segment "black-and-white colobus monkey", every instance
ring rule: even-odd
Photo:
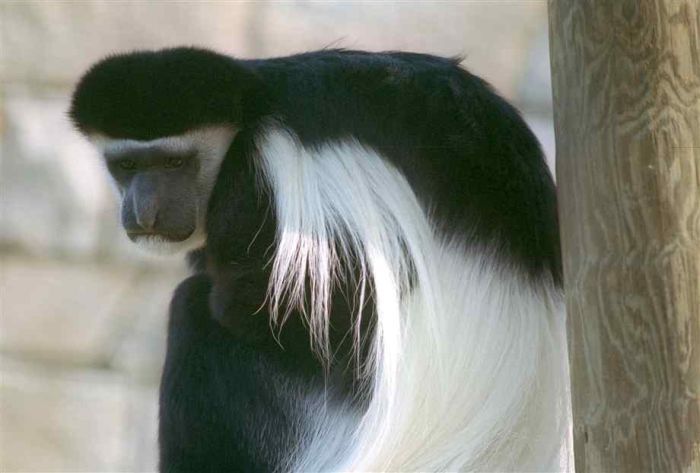
[[[190,251],[193,275],[179,286],[172,301],[167,356],[161,386],[160,429],[161,471],[548,471],[568,468],[568,391],[560,280],[561,276],[554,186],[535,139],[515,110],[479,79],[458,67],[458,61],[420,54],[328,50],[268,60],[238,60],[200,49],[182,48],[109,57],[90,69],[77,86],[70,114],[76,125],[101,151],[122,198],[122,223],[132,240],[152,247]]]

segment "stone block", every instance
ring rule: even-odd
[[[115,311],[115,320],[124,322],[119,329],[121,333],[115,346],[110,363],[112,367],[128,374],[133,379],[143,383],[157,384],[160,378],[165,352],[167,329],[167,315],[172,294],[177,286],[186,275],[183,267],[176,271],[142,271],[138,273],[128,288]]]
[[[157,325],[158,329],[153,328],[141,335],[142,345],[149,346],[151,341],[143,339],[151,336],[155,339],[153,351],[162,357],[163,344],[160,329],[166,317],[167,303],[176,284],[183,274],[182,268],[164,273],[136,267],[50,261],[5,255],[2,260],[0,279],[0,290],[2,294],[2,317],[0,321],[0,347],[3,351],[52,362],[92,365],[109,365],[121,345],[139,323]],[[157,365],[160,361],[151,361],[150,366]]]
[[[86,68],[101,57],[115,52],[180,45],[204,46],[241,57],[275,56],[312,50],[330,46],[380,51],[401,49],[445,55],[466,55],[466,66],[486,78],[510,98],[514,96],[516,83],[527,63],[527,52],[538,31],[547,31],[545,2],[189,2],[28,2],[1,3],[3,26],[0,30],[0,41],[4,46],[0,55],[0,79],[6,82],[37,82],[72,85]]]
[[[13,472],[81,472],[134,471],[129,461],[130,439],[129,419],[131,394],[121,375],[105,371],[67,369],[56,366],[42,366],[19,362],[3,358],[0,365],[0,471]],[[140,423],[151,422],[143,418]]]

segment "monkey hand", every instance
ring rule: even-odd
[[[262,269],[263,265],[262,260],[256,259],[241,260],[229,263],[225,268],[216,268],[215,282],[209,296],[209,306],[214,320],[224,327],[233,335],[241,340],[251,342],[256,344],[270,337],[268,313],[265,309],[265,290],[269,276],[268,272]]]

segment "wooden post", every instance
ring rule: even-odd
[[[574,423],[575,464],[577,472],[700,472],[700,0],[549,0],[549,9],[560,213],[568,316]]]

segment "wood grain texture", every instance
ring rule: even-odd
[[[567,299],[574,422],[575,461],[577,472],[700,472],[700,0],[549,0],[550,31],[555,113],[559,199]]]

